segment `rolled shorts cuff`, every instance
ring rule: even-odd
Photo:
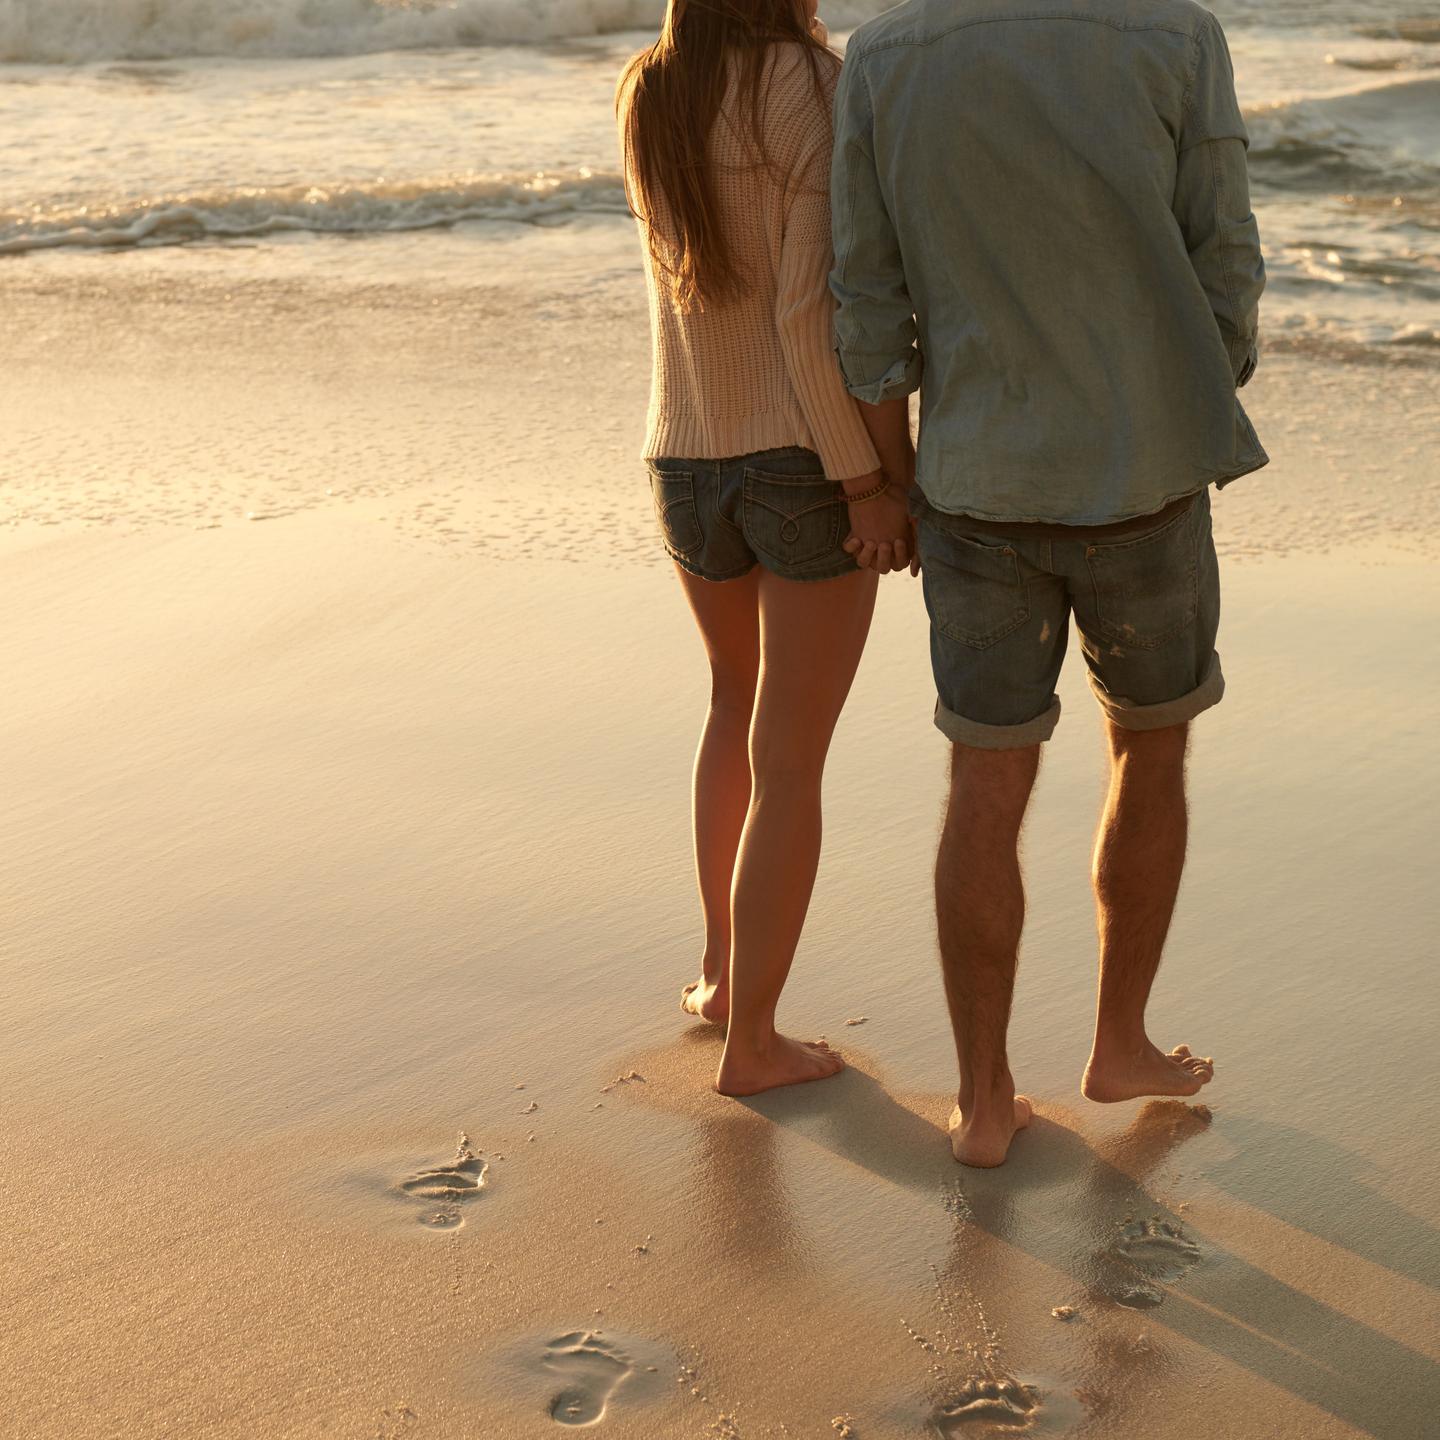
[[[937,700],[934,718],[935,725],[951,741],[975,748],[996,750],[1026,747],[1048,741],[1053,734],[1061,714],[1061,703],[1058,696],[1052,696],[1052,703],[1041,715],[1029,721],[1014,725],[997,725],[974,721],[949,710],[942,701]]]
[[[1145,705],[1138,704],[1130,699],[1105,693],[1092,676],[1090,683],[1096,697],[1107,717],[1120,728],[1139,731],[1155,730],[1185,723],[1217,704],[1223,697],[1225,684],[1218,653],[1213,653],[1205,677],[1195,689],[1174,700]]]

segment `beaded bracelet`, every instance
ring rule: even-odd
[[[845,498],[848,503],[862,503],[879,498],[889,491],[891,483],[883,474],[881,480],[869,490],[854,494],[845,491]]]

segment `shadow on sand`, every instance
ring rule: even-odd
[[[1191,1226],[1134,1178],[1148,1174],[1177,1145],[1209,1124],[1180,1102],[1152,1102],[1126,1132],[1098,1149],[1061,1124],[1038,1115],[1002,1170],[977,1172],[954,1165],[943,1128],[892,1098],[874,1078],[853,1067],[829,1083],[776,1092],[743,1102],[748,1110],[892,1184],[934,1199],[961,1197],[952,1262],[959,1273],[975,1273],[975,1229],[1017,1248],[1073,1279],[1098,1303],[1120,1303],[1117,1285],[1135,1281],[1133,1268],[1115,1263],[1116,1226],[1122,1216],[1152,1218],[1162,1245]],[[1157,1319],[1178,1334],[1380,1440],[1420,1440],[1433,1435],[1440,1406],[1440,1369],[1428,1357],[1286,1284],[1199,1234],[1203,1262],[1190,1271],[1180,1250],[1172,1272],[1141,1276],[1165,1306]],[[1270,1180],[1262,1164],[1220,1166],[1214,1180],[1252,1204],[1383,1266],[1433,1281],[1437,1236],[1420,1221],[1367,1192],[1326,1206],[1324,1188],[1297,1197]],[[1278,1175],[1328,1170],[1331,1185],[1359,1186],[1357,1157],[1301,1133],[1238,1117],[1226,1121],[1227,1133],[1243,1148],[1276,1146],[1289,1159]],[[774,1214],[787,1208],[783,1193],[760,1194],[777,1170],[772,1155],[744,1204]],[[1360,1235],[1335,1215],[1367,1212],[1383,1222]]]

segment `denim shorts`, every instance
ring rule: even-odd
[[[661,458],[647,461],[658,524],[666,551],[685,571],[708,580],[723,581],[745,575],[758,563],[781,578],[803,581],[830,579],[856,570],[855,560],[841,548],[849,532],[848,513],[840,484],[826,478],[819,457],[805,448],[788,447],[722,460]]]
[[[1074,615],[1093,692],[1110,721],[1129,730],[1157,729],[1186,722],[1221,699],[1225,685],[1215,647],[1221,596],[1208,490],[1155,524],[1104,538],[1027,538],[1023,524],[1007,534],[931,508],[916,489],[912,494],[931,631],[931,657],[938,697],[934,722],[949,739],[974,747],[1000,749],[1032,745],[1050,739],[1062,708],[1055,687],[1067,649],[1070,614]]]

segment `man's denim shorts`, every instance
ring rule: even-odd
[[[757,562],[781,578],[803,581],[830,579],[856,570],[855,561],[841,547],[850,530],[842,486],[826,478],[818,456],[805,448],[791,447],[720,460],[660,458],[648,461],[655,508],[664,547],[677,564],[690,573],[713,582],[733,579],[748,573]]]
[[[1219,618],[1220,590],[1208,491],[1151,526],[1104,538],[1027,538],[1022,524],[1009,533],[932,509],[917,490],[912,493],[931,634],[932,663],[938,696],[934,722],[950,740],[974,747],[1000,749],[1027,746],[1050,739],[1061,712],[1055,688],[1067,647],[1070,613],[1074,613],[1092,689],[1109,720],[1126,729],[1152,730],[1186,722],[1221,699],[1224,683],[1215,644]]]

